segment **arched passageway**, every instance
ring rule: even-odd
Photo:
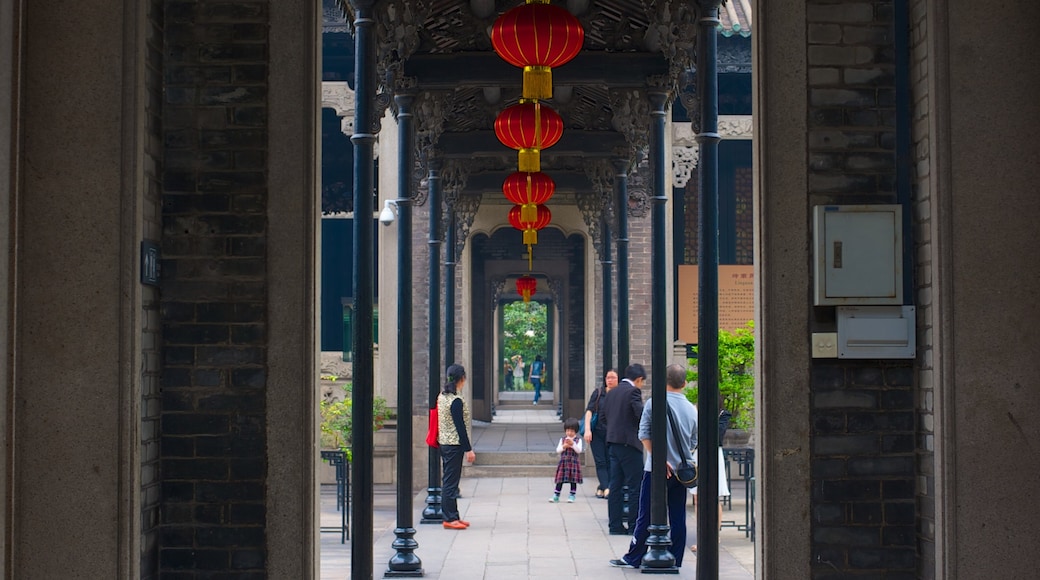
[[[314,578],[318,5],[312,1],[0,3],[0,341],[4,447],[2,568],[8,577],[140,577],[145,579],[219,574]],[[852,3],[825,0],[728,1],[725,12],[750,3],[760,26],[754,38],[761,453],[756,457],[761,517],[759,576],[792,579],[856,574],[923,577],[1031,577],[1035,474],[1022,451],[1037,439],[1022,417],[1036,415],[1036,72],[1006,55],[1036,53],[1037,2],[1009,0],[1001,11],[969,0]],[[913,296],[916,359],[842,359],[830,355],[837,307],[813,304],[813,205],[906,204],[912,242],[904,296]],[[517,71],[491,64],[493,86],[465,85],[458,75],[483,70],[470,54],[490,51],[474,11],[488,17],[491,2],[377,2],[396,18],[375,22],[384,48],[378,79],[396,89],[397,76],[455,93],[458,122],[486,125],[496,86],[515,91]],[[574,86],[569,103],[590,132],[608,111],[635,109],[626,70],[668,74],[644,58],[675,30],[656,9],[670,3],[570,2],[575,11],[592,8],[589,48],[605,52],[612,29],[619,91]],[[553,165],[577,178],[626,139],[582,133],[596,147],[580,163]],[[451,131],[435,135],[435,125],[418,127],[425,146],[443,138],[443,153],[482,163]],[[574,82],[615,74],[586,60]],[[75,405],[55,404],[55,369]],[[587,187],[573,188],[603,194],[593,181],[617,184],[596,168]],[[649,132],[621,121],[610,129],[624,135]],[[395,21],[420,34],[391,35]],[[447,100],[424,103],[434,119]],[[49,558],[49,546],[62,545],[62,558]]]

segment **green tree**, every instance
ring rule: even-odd
[[[517,354],[523,355],[525,366],[525,377],[529,367],[535,356],[540,354],[545,358],[547,354],[547,308],[545,304],[533,301],[529,302],[517,301],[505,305],[503,312],[504,351],[507,358]]]
[[[731,426],[735,428],[747,429],[752,427],[754,422],[754,323],[750,320],[745,327],[739,328],[732,332],[720,329],[718,341],[718,371],[720,406],[732,413]],[[688,359],[687,381],[697,381],[699,376],[697,369],[698,359],[696,357]],[[686,389],[687,398],[693,403],[697,404],[698,387],[694,386]]]

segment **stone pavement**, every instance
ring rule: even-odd
[[[462,517],[473,525],[465,531],[445,530],[438,524],[419,524],[426,497],[425,489],[417,493],[413,502],[413,519],[418,547],[415,553],[421,561],[425,577],[466,580],[513,578],[541,579],[634,578],[642,576],[639,570],[610,568],[608,561],[626,552],[630,537],[607,534],[607,501],[595,497],[595,477],[586,477],[586,483],[579,486],[575,504],[566,503],[566,489],[560,504],[549,503],[554,485],[549,477],[469,477],[464,469],[459,505]],[[554,412],[547,416],[525,414],[522,419],[516,415],[495,418],[500,425],[474,425],[474,439],[478,465],[482,452],[524,450],[539,453],[547,443],[554,447],[561,427]],[[392,556],[396,515],[396,495],[392,486],[376,486],[373,516],[373,568],[376,579],[382,577]],[[719,537],[719,578],[723,580],[751,580],[754,576],[754,545],[744,532],[732,527],[724,527]],[[350,540],[341,545],[339,533],[321,533],[321,579],[350,579]],[[325,486],[322,495],[322,526],[338,526],[340,514],[336,512],[334,486]],[[733,480],[733,509],[723,510],[723,519],[744,523],[743,481]],[[696,559],[689,551],[676,578],[695,579]],[[691,543],[695,535],[695,512],[690,500],[687,522]]]
[[[606,501],[594,497],[595,486],[580,485],[575,504],[547,502],[552,492],[552,482],[539,478],[463,478],[461,486],[460,512],[473,525],[465,531],[444,530],[440,525],[418,524],[425,502],[425,491],[417,494],[413,503],[418,557],[422,562],[426,578],[448,578],[464,580],[515,578],[539,579],[630,578],[641,576],[638,570],[613,569],[607,561],[626,552],[629,540],[628,536],[611,536],[606,531]],[[393,553],[394,529],[396,524],[395,495],[392,489],[377,490],[374,517],[373,569],[377,578],[382,576]],[[753,578],[754,564],[753,545],[741,530],[722,528],[720,548],[719,579],[744,580]],[[338,534],[322,533],[321,579],[345,579],[350,577],[350,542],[340,545]],[[334,493],[323,493],[323,524],[336,525],[339,517],[334,508]],[[696,559],[689,552],[676,578],[695,578]],[[692,501],[687,524],[692,536],[694,525]]]

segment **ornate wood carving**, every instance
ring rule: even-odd
[[[644,155],[648,145],[649,121],[649,104],[644,90],[634,89],[613,89],[609,91],[610,105],[613,112],[612,127],[623,135],[630,146]]]

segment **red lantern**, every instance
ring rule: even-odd
[[[514,172],[507,177],[503,184],[503,193],[508,200],[522,206],[521,217],[524,221],[532,222],[537,220],[537,205],[546,203],[552,196],[555,190],[555,183],[549,176],[541,172],[532,173],[524,172]]]
[[[528,246],[537,244],[537,231],[542,229],[550,223],[551,219],[551,211],[544,205],[536,205],[536,219],[528,221],[522,218],[522,207],[516,204],[510,211],[508,215],[509,222],[514,228],[523,232],[523,243]]]
[[[540,150],[550,147],[558,142],[563,132],[563,122],[559,114],[549,107],[541,105],[538,101],[522,100],[517,104],[509,107],[500,112],[495,122],[496,135],[501,143],[519,151],[518,159],[519,170],[523,172],[540,172]]]
[[[535,294],[537,286],[537,281],[535,278],[528,276],[522,276],[516,280],[516,287],[518,292],[523,298],[525,303],[530,301],[531,296]]]
[[[548,0],[527,0],[526,4],[514,8],[501,15],[492,26],[491,40],[497,54],[510,64],[523,68],[523,97],[527,99],[548,99],[552,97],[552,83],[551,68],[563,65],[573,59],[581,50],[584,39],[584,31],[578,19],[564,8],[550,5]]]

